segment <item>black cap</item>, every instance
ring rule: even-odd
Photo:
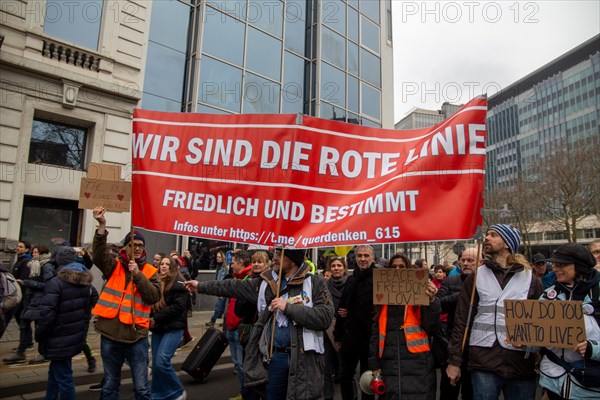
[[[588,249],[581,245],[572,243],[573,244],[567,244],[560,246],[553,252],[552,256],[547,260],[554,263],[569,264],[575,264],[575,269],[577,273],[585,275],[594,268],[596,262],[592,254]]]
[[[544,255],[540,253],[537,253],[533,255],[532,259],[532,263],[534,264],[541,263],[546,261],[546,259]]]

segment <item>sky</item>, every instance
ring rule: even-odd
[[[563,0],[523,1],[502,0],[496,1],[408,1],[392,0],[394,68],[394,122],[398,121],[414,108],[440,109],[443,102],[464,103],[485,91],[490,96],[600,33],[600,0],[579,1]]]

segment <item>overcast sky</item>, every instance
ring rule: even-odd
[[[439,109],[444,101],[463,103],[482,93],[484,86],[489,96],[507,86],[596,35],[600,32],[600,0],[578,1],[510,1],[407,1],[393,0],[394,75],[395,97],[395,123],[414,107]]]

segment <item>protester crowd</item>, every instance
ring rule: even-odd
[[[546,399],[599,399],[600,391],[600,239],[585,247],[576,243],[560,246],[548,258],[537,252],[529,262],[518,252],[522,234],[510,225],[496,224],[487,228],[482,246],[465,248],[452,266],[428,265],[426,259],[412,260],[400,252],[387,260],[377,259],[371,245],[357,245],[354,250],[354,268],[349,270],[346,257],[334,255],[318,262],[324,269],[318,272],[301,249],[276,249],[272,252],[235,250],[229,266],[222,251],[203,258],[215,272],[215,279],[204,282],[195,280],[199,269],[206,269],[190,251],[148,254],[144,236],[135,230],[127,234],[118,249],[109,246],[104,207],[98,207],[92,212],[98,224],[91,253],[64,243],[53,252],[45,244],[18,243],[14,265],[0,267],[0,338],[13,316],[19,327],[19,343],[4,363],[49,363],[47,399],[72,399],[76,398],[71,359],[84,351],[90,372],[95,372],[97,360],[86,340],[90,322],[101,336],[102,382],[95,386],[103,399],[119,399],[123,363],[130,365],[135,399],[184,399],[188,396],[170,361],[177,350],[194,341],[186,326],[197,294],[217,296],[214,313],[207,325],[214,328],[221,317],[239,384],[239,394],[232,399],[333,399],[339,386],[342,399],[482,399],[531,400],[541,390]],[[517,346],[507,340],[504,301],[534,299],[543,301],[576,300],[581,302],[587,338],[570,349]],[[424,290],[430,305],[373,305],[373,270],[378,268],[427,270],[431,277]],[[91,283],[94,265],[102,274],[104,285],[99,294]],[[36,341],[38,355],[27,361],[26,352]]]

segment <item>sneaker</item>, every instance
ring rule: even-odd
[[[182,394],[174,400],[186,400],[187,398],[187,392],[184,390]]]
[[[211,321],[210,321],[206,323],[205,322],[205,327],[213,327],[215,326],[215,322]]]
[[[94,373],[96,370],[97,365],[96,360],[93,356],[88,362],[88,372],[90,373]]]
[[[25,355],[22,353],[15,353],[10,356],[6,358],[3,359],[3,360],[5,364],[10,364],[25,363],[26,361]]]
[[[49,362],[49,360],[45,359],[45,357],[43,355],[39,355],[29,361],[29,364],[32,365],[43,364],[41,363]]]
[[[101,391],[102,387],[102,382],[95,384],[90,386],[88,389],[90,391],[97,392]]]
[[[196,339],[193,337],[191,337],[187,339],[183,338],[182,339],[178,347],[179,348],[183,348],[187,347],[190,343],[194,341]]]
[[[239,394],[231,398],[228,399],[230,400],[242,400],[243,398],[241,394]]]
[[[32,345],[30,346],[28,346],[25,351],[32,351],[34,350],[34,346]],[[13,353],[18,353],[18,347],[14,347],[16,348],[12,348],[11,351]]]

